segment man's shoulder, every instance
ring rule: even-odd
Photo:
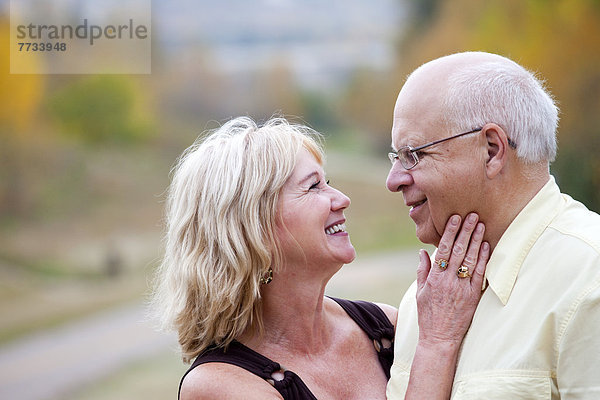
[[[417,282],[415,279],[406,291],[403,296],[400,304],[398,308],[398,313],[401,314],[400,309],[404,312],[408,311],[407,308],[416,308],[416,300]]]
[[[573,241],[580,242],[591,251],[597,253],[600,257],[600,215],[588,209],[586,206],[567,195],[563,195],[565,202],[565,207],[550,224],[549,227],[557,232],[567,240],[570,237]]]

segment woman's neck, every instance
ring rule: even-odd
[[[319,281],[314,279],[308,280],[293,273],[283,273],[276,275],[271,283],[263,286],[262,314],[264,330],[263,335],[254,334],[244,335],[240,340],[252,348],[260,348],[264,346],[280,348],[291,353],[300,354],[315,354],[330,347],[333,330],[330,311],[331,306],[324,297],[325,286],[330,278]]]

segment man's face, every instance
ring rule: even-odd
[[[412,170],[406,170],[398,160],[393,164],[386,182],[388,189],[393,192],[402,192],[406,206],[411,207],[409,213],[416,225],[416,234],[420,241],[437,246],[449,217],[454,213],[465,217],[468,212],[477,210],[483,196],[484,160],[483,146],[479,146],[484,139],[477,133],[469,135],[437,144],[416,153],[420,161]],[[451,131],[441,123],[443,111],[439,103],[439,91],[422,85],[406,85],[402,90],[395,105],[392,133],[392,146],[395,151],[403,146],[416,147],[460,133]]]

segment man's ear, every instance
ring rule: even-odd
[[[499,126],[495,124],[486,124],[481,132],[485,135],[487,151],[486,162],[486,174],[489,179],[495,178],[501,171],[507,161],[508,153],[508,137],[503,129]]]

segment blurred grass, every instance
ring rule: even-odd
[[[98,380],[63,398],[63,400],[102,400],[161,399],[176,399],[179,381],[188,367],[183,364],[177,354],[173,350],[154,357],[127,366],[102,379]]]
[[[161,205],[161,194],[165,190],[171,160],[167,161],[164,152],[148,147],[136,149],[115,147],[94,149],[74,146],[69,148],[69,157],[73,162],[56,163],[57,155],[40,158],[35,177],[24,189],[33,198],[27,214],[0,224],[0,344],[34,331],[58,325],[73,319],[134,300],[139,301],[148,290],[148,275],[160,255]],[[110,272],[111,262],[118,272]],[[48,154],[56,149],[48,148]]]
[[[3,278],[0,282],[0,344],[5,343],[36,331],[53,327],[107,309],[113,308],[132,301],[139,301],[141,295],[147,288],[145,278],[138,273],[126,273],[114,279],[97,277],[93,279],[61,275],[49,277],[46,272],[28,271],[8,266],[0,260],[0,273]]]

